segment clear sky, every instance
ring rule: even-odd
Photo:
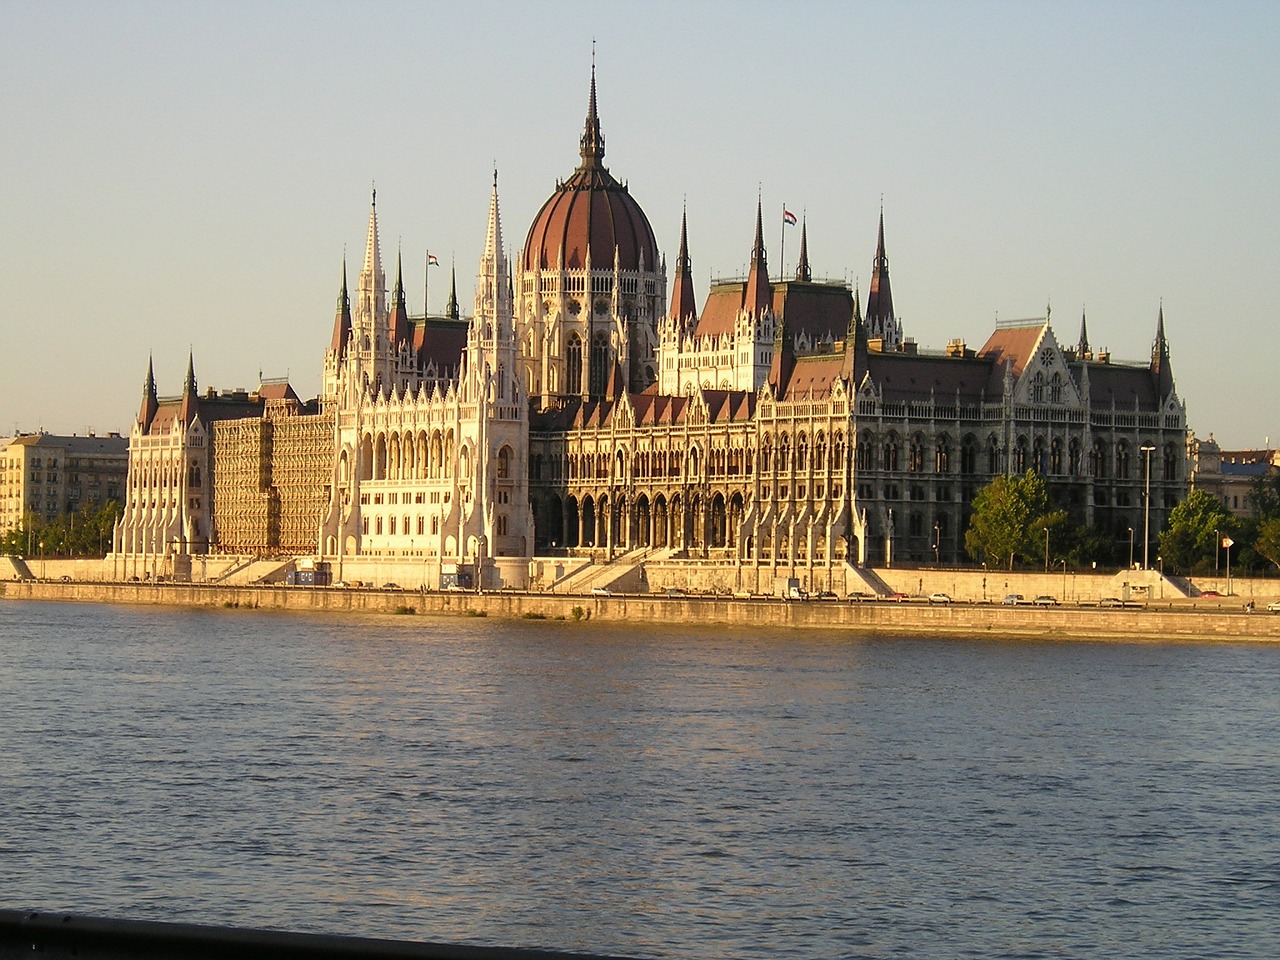
[[[316,395],[345,252],[358,272],[374,182],[389,280],[401,245],[411,312],[421,312],[427,250],[441,258],[430,279],[431,310],[443,309],[452,259],[467,311],[483,242],[492,169],[497,164],[506,242],[514,254],[542,202],[577,163],[594,37],[606,162],[645,209],[671,262],[686,201],[698,298],[711,277],[743,272],[752,243],[757,194],[763,197],[771,268],[778,270],[781,207],[806,215],[814,274],[860,282],[865,293],[882,199],[895,305],[908,337],[938,350],[955,337],[980,346],[997,319],[1051,315],[1060,341],[1075,343],[1084,309],[1092,344],[1120,359],[1147,360],[1162,301],[1176,381],[1195,431],[1233,447],[1280,443],[1280,348],[1274,333],[1280,296],[1280,3],[556,3],[52,3],[0,0],[0,277],[0,431],[128,432],[151,353],[161,395],[179,393],[190,349],[201,388],[253,387],[263,376],[289,376],[301,396]],[[788,230],[785,265],[793,271],[800,233]]]

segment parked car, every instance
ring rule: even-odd
[[[1099,600],[1099,607],[1121,607],[1125,604],[1121,599],[1114,597],[1104,597]]]
[[[1001,602],[1004,605],[1017,605],[1025,602],[1022,594],[1009,594],[1004,597]]]
[[[1199,594],[1200,597],[1207,597],[1214,598],[1222,596],[1218,591],[1214,590],[1202,590]]]
[[[820,600],[837,600],[838,598],[834,592],[830,591],[820,591],[815,595],[815,599]]]
[[[592,595],[607,596],[611,595],[611,590],[607,587],[602,586],[598,586],[591,588]]]
[[[953,602],[951,596],[943,592],[935,592],[928,597],[930,603],[939,604],[948,604]]]
[[[392,582],[388,582],[383,584],[383,590],[400,590],[402,589],[399,584]]]
[[[1047,595],[1041,595],[1034,598],[1032,602],[1034,605],[1047,606],[1045,607],[1059,605],[1059,601],[1055,597]]]
[[[852,602],[870,602],[876,600],[876,595],[868,592],[857,591],[849,594],[847,599]]]
[[[1266,607],[1266,611],[1274,613],[1280,613],[1280,600],[1269,603]]]

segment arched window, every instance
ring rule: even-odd
[[[1056,404],[1062,402],[1062,398],[1063,386],[1061,374],[1055,371],[1050,381],[1050,401]]]
[[[917,433],[910,438],[909,447],[908,472],[917,473],[923,471],[923,438],[921,434]]]
[[[1033,403],[1043,403],[1045,399],[1045,385],[1043,373],[1037,371],[1033,377],[1031,383],[1031,398]]]
[[[935,455],[935,471],[938,473],[949,473],[951,469],[950,464],[950,438],[945,434],[938,439]]]
[[[570,394],[580,394],[582,389],[583,353],[582,342],[577,333],[572,333],[569,339],[567,347],[566,376],[566,392]]]
[[[1163,457],[1163,478],[1168,481],[1179,479],[1181,459],[1178,446],[1173,443],[1169,443],[1164,446]]]
[[[896,471],[898,468],[898,439],[896,434],[892,432],[886,437],[883,449],[882,468],[886,471]]]
[[[590,364],[590,394],[597,396],[605,394],[608,377],[609,355],[608,338],[602,330],[596,334],[592,342]]]
[[[797,436],[796,447],[795,466],[796,472],[804,471],[807,466],[808,443],[806,435],[802,433]]]
[[[964,436],[962,441],[960,467],[961,474],[970,475],[976,472],[977,444],[976,438],[971,434]]]
[[[1119,479],[1128,479],[1130,471],[1130,452],[1127,442],[1122,440],[1116,444],[1116,477]]]
[[[864,431],[861,436],[856,447],[855,458],[855,467],[859,471],[875,470],[875,451],[876,439],[874,434],[869,431]]]
[[[505,445],[498,451],[496,470],[497,479],[501,480],[505,480],[510,478],[511,447]]]
[[[1013,469],[1015,473],[1022,474],[1027,470],[1027,441],[1025,436],[1019,436],[1015,444]]]
[[[1061,474],[1063,467],[1062,444],[1060,439],[1056,438],[1051,441],[1049,460],[1049,472],[1053,474]]]

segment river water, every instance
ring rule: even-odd
[[[842,634],[456,618],[347,616],[123,607],[0,601],[0,906],[138,918],[665,957],[1268,957],[1280,947],[1280,648],[1258,645],[1163,645],[862,639]]]

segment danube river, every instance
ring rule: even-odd
[[[641,957],[1275,957],[1280,923],[1280,648],[1259,645],[1173,645],[856,639],[839,635],[459,618],[294,615],[217,609],[162,609],[0,601],[0,907],[386,937],[608,952]]]

